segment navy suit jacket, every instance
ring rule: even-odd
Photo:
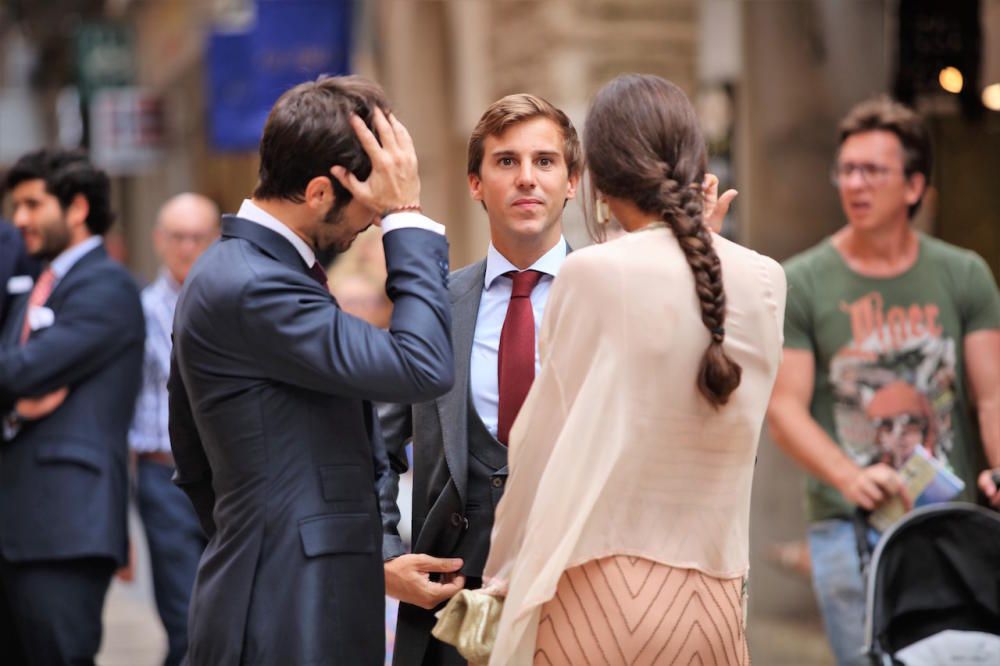
[[[27,255],[19,232],[7,222],[0,220],[0,325],[4,322],[8,304],[12,299],[12,295],[7,292],[8,281],[13,275],[28,275],[33,278],[37,277],[38,269],[37,263]]]
[[[67,385],[69,393],[63,404],[47,417],[26,424],[0,451],[0,555],[14,562],[89,557],[108,557],[123,565],[127,559],[127,435],[140,382],[144,339],[144,321],[137,287],[125,268],[108,258],[102,246],[84,255],[58,283],[45,304],[55,314],[52,325],[32,332],[25,345],[18,344],[29,294],[15,298],[0,336],[0,411],[7,413],[20,397],[41,395]]]
[[[325,287],[314,280],[294,247],[279,234],[245,219],[225,216],[222,238],[197,261],[182,290],[175,315],[172,369],[169,383],[171,443],[177,466],[176,483],[187,492],[210,539],[199,568],[190,609],[188,658],[192,664],[382,664],[384,657],[384,584],[378,487],[391,474],[370,400],[418,401],[447,392],[454,380],[447,284],[447,242],[442,235],[420,229],[399,229],[386,234],[387,291],[395,305],[390,330],[381,330],[342,312]]]

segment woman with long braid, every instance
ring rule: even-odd
[[[628,75],[615,78],[598,93],[585,123],[585,152],[593,187],[627,234],[615,241],[586,248],[568,257],[552,289],[540,336],[542,367],[510,435],[510,478],[497,516],[487,573],[492,579],[486,590],[507,596],[491,664],[749,664],[744,628],[751,480],[762,421],[780,359],[785,290],[784,274],[778,263],[713,234],[704,222],[706,150],[692,106],[680,88],[655,76]]]

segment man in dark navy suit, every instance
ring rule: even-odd
[[[100,644],[102,606],[114,570],[126,562],[127,452],[126,437],[139,384],[143,351],[144,323],[138,291],[127,270],[106,256],[102,236],[111,223],[109,179],[80,152],[45,150],[24,155],[8,172],[5,184],[13,205],[13,222],[22,234],[28,253],[43,261],[43,269],[30,289],[12,301],[0,335],[0,413],[4,414],[4,442],[0,451],[0,528],[0,651],[8,663],[55,664],[91,664]]]
[[[4,321],[8,303],[13,297],[30,289],[38,272],[37,262],[32,259],[26,252],[20,234],[11,224],[4,220],[0,220],[0,325]]]
[[[270,113],[260,145],[260,179],[251,199],[244,201],[237,216],[223,217],[222,239],[203,254],[188,275],[176,308],[170,390],[170,432],[178,485],[187,492],[210,539],[200,562],[190,608],[188,660],[193,665],[238,664],[333,664],[373,666],[384,662],[384,585],[378,488],[391,474],[371,400],[415,402],[434,398],[451,388],[453,373],[447,282],[447,245],[442,226],[420,215],[416,158],[408,132],[391,114],[380,87],[358,77],[336,77],[302,84],[283,94]],[[388,277],[386,289],[395,306],[389,330],[382,330],[344,313],[329,293],[317,253],[346,249],[358,233],[373,223],[382,223]]]

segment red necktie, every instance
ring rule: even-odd
[[[543,274],[534,270],[505,273],[513,279],[512,291],[500,337],[498,356],[498,379],[499,393],[497,438],[500,443],[507,444],[511,427],[522,405],[534,378],[535,360],[535,324],[530,296]]]
[[[30,313],[32,308],[43,306],[52,292],[55,280],[55,275],[51,268],[47,268],[39,276],[31,292],[25,312],[23,325],[20,340],[22,347],[26,342],[31,332],[30,321]]]
[[[326,289],[328,289],[328,277],[326,272],[318,262],[316,262],[309,268],[310,275]]]

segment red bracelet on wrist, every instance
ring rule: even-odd
[[[379,214],[381,219],[383,219],[389,215],[396,213],[407,212],[422,212],[421,204],[417,203],[396,207],[390,208],[383,211]]]

